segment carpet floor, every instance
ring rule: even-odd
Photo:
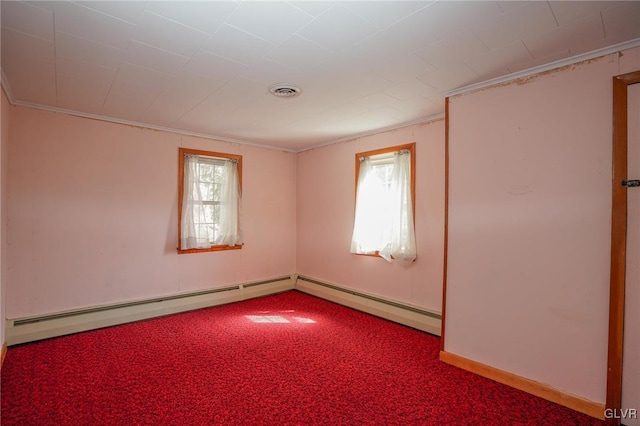
[[[135,425],[198,425],[219,424],[268,425],[599,425],[604,423],[580,413],[448,365],[438,361],[440,338],[294,291],[282,294],[10,347],[1,372],[1,420],[3,425]]]

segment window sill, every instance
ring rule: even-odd
[[[351,253],[354,254],[357,256],[375,257],[379,258],[384,259],[379,253],[379,251],[374,252],[376,253]],[[392,254],[391,259],[394,260],[395,260],[395,258]],[[415,262],[415,258],[414,261],[412,262]]]
[[[381,257],[378,250],[374,253],[352,253],[358,256],[376,257]]]
[[[211,252],[220,251],[235,250],[242,249],[243,245],[237,245],[233,246],[214,246],[207,248],[182,249],[178,248],[177,251],[178,254],[188,254],[192,253]]]

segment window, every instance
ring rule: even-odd
[[[356,154],[356,201],[354,225],[351,246],[351,252],[356,254],[377,255],[389,261],[396,259],[411,263],[416,258],[416,250],[414,226],[415,172],[415,143]]]
[[[178,204],[179,222],[179,242],[178,253],[184,253],[236,249],[240,249],[242,245],[239,219],[241,196],[242,156],[187,149],[180,148],[179,153],[179,200]]]

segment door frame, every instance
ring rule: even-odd
[[[613,117],[612,200],[611,247],[608,352],[606,403],[605,408],[617,412],[621,409],[622,390],[622,369],[624,325],[627,223],[627,188],[622,186],[621,182],[627,178],[627,169],[628,119],[627,114],[628,96],[627,89],[629,85],[640,83],[640,71],[637,71],[613,77]],[[608,424],[619,425],[621,419],[608,419]]]

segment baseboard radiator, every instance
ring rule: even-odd
[[[99,306],[26,318],[8,319],[6,323],[6,341],[8,345],[12,345],[95,329],[177,313],[245,300],[294,289],[295,275],[293,275],[195,292],[186,293],[116,304]]]
[[[308,277],[302,276],[297,276],[295,282],[295,289],[305,293],[319,297],[358,310],[439,336],[441,335],[441,314],[406,304],[361,292]]]

